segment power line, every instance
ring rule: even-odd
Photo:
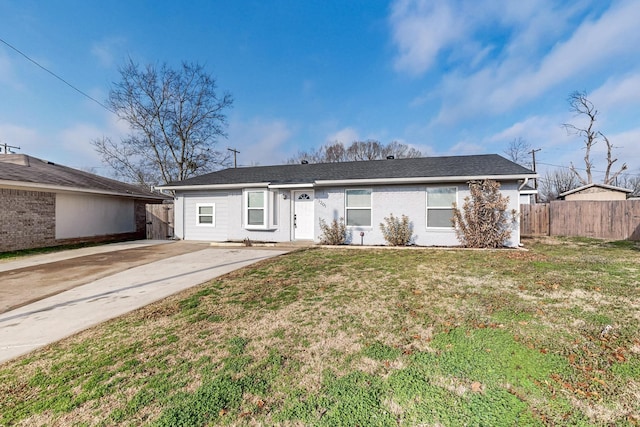
[[[43,66],[15,47],[6,41],[0,38],[0,42],[2,43],[22,56],[32,63],[48,73],[65,84],[85,97],[91,100],[113,114],[117,114],[115,112],[105,105],[67,81],[52,71]]]
[[[552,164],[543,162],[538,162],[538,164],[548,166],[565,169],[571,169],[571,167],[563,165]],[[632,176],[636,176],[640,177],[640,174],[625,171],[620,174],[623,175]],[[596,169],[592,169],[592,172],[597,173],[603,174],[607,171]],[[584,168],[579,167],[575,167],[576,170],[582,171],[586,171],[586,169]]]

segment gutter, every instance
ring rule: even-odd
[[[226,189],[247,188],[264,187],[268,187],[270,183],[266,182],[260,183],[249,183],[227,184],[215,184],[193,185],[175,185],[153,186],[154,190],[173,190],[177,191],[190,190],[205,190]]]
[[[461,176],[441,177],[443,176],[431,177],[393,178],[348,179],[328,180],[317,180],[312,183],[284,184],[272,184],[268,182],[250,183],[222,184],[184,185],[157,186],[153,189],[162,190],[189,191],[192,190],[216,190],[267,187],[265,188],[282,189],[309,188],[328,186],[351,186],[355,185],[406,184],[436,183],[449,182],[464,182],[468,181],[489,179],[498,181],[513,180],[520,180],[524,179],[525,183],[531,178],[539,177],[536,175],[531,174],[529,175],[497,175]]]
[[[84,193],[111,196],[127,197],[141,199],[164,200],[167,198],[166,197],[151,195],[147,195],[131,193],[127,193],[75,187],[69,187],[56,185],[52,185],[19,181],[0,180],[0,186],[5,187],[9,187],[15,189],[24,189],[32,191],[45,191],[75,193]]]
[[[489,176],[483,175],[481,176],[458,176],[444,177],[440,176],[436,177],[395,178],[358,179],[344,180],[319,180],[315,182],[317,186],[350,185],[389,184],[435,183],[450,182],[464,182],[468,181],[489,179],[498,181],[526,179],[531,175],[491,175]]]
[[[267,187],[277,189],[286,189],[307,188],[311,188],[315,187],[314,183],[303,183],[299,184],[271,184]]]

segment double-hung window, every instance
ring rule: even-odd
[[[265,191],[247,191],[246,196],[247,218],[247,226],[262,227],[266,225],[266,202]]]
[[[372,222],[371,216],[372,206],[372,193],[370,189],[349,189],[345,191],[346,226],[359,226],[370,227]]]
[[[215,226],[215,204],[211,203],[198,203],[196,206],[197,211],[196,216],[197,225],[202,226]]]
[[[453,226],[451,221],[453,216],[453,205],[457,200],[457,187],[435,187],[433,188],[427,188],[427,205],[426,209],[427,213],[427,228],[452,228]]]
[[[245,228],[250,229],[273,229],[277,224],[277,192],[268,190],[257,189],[255,190],[245,190],[244,195],[244,205],[245,209],[244,216]]]

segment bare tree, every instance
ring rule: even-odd
[[[117,176],[146,186],[182,180],[200,173],[211,171],[229,163],[229,153],[215,149],[219,139],[225,137],[226,119],[224,111],[232,105],[232,97],[229,93],[218,94],[216,82],[201,65],[184,63],[177,69],[172,69],[166,64],[141,67],[130,60],[120,71],[121,81],[112,85],[107,103],[120,119],[129,124],[131,133],[117,143],[106,136],[92,142],[104,162],[113,168]]]
[[[397,141],[393,141],[388,144],[382,148],[381,158],[383,159],[389,156],[393,156],[395,158],[414,158],[423,157],[422,152],[412,147],[410,147],[406,144],[401,143]]]
[[[579,173],[575,166],[571,162],[571,170],[583,185],[590,184],[593,182],[592,172],[593,162],[591,158],[591,151],[594,145],[598,142],[600,138],[604,139],[607,146],[607,166],[603,184],[611,184],[619,174],[628,168],[625,162],[616,173],[611,174],[612,165],[618,160],[613,158],[612,154],[613,146],[605,135],[601,132],[595,129],[595,123],[599,113],[592,102],[587,97],[586,92],[574,91],[569,97],[570,110],[574,112],[577,116],[586,116],[587,124],[581,127],[568,123],[562,125],[568,132],[582,136],[584,139],[585,154],[584,159],[586,176],[584,177]]]
[[[570,170],[561,168],[551,171],[547,171],[544,177],[539,178],[539,199],[543,202],[548,202],[557,199],[560,194],[574,189],[580,186],[580,182],[574,172]]]
[[[312,149],[306,152],[300,151],[293,157],[287,160],[288,163],[299,163],[302,161],[307,161],[311,163],[325,163],[384,159],[389,156],[393,156],[396,158],[412,158],[421,157],[422,153],[418,150],[407,145],[394,141],[386,145],[375,140],[368,140],[364,141],[354,141],[346,148],[342,142],[336,142],[324,145],[317,149]]]
[[[513,139],[508,145],[504,152],[511,161],[525,167],[530,168],[532,167],[532,163],[530,155],[532,148],[530,144],[525,140],[521,137]]]
[[[626,174],[622,174],[614,181],[614,185],[624,188],[628,189],[633,190],[632,195],[636,197],[640,197],[640,175],[636,175],[634,176]]]
[[[382,153],[383,146],[379,141],[373,140],[368,140],[366,141],[354,141],[347,149],[347,151],[349,160],[359,161],[363,161],[379,159],[383,158]]]

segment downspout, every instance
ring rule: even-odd
[[[520,228],[519,230],[520,224],[519,220],[518,223],[518,247],[522,247],[523,245],[521,241]],[[522,184],[519,188],[519,192],[526,186],[529,180],[529,178],[527,177],[525,177]],[[520,200],[518,200],[518,205],[519,207]],[[517,196],[520,197],[520,194]]]
[[[182,217],[182,240],[187,240],[185,239],[186,227],[186,222],[185,218],[186,212],[186,194],[183,194],[182,199],[182,212],[183,210]]]

